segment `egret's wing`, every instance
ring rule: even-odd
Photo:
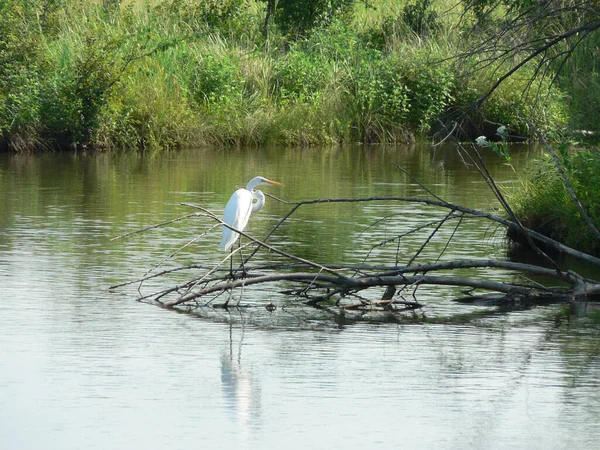
[[[223,221],[235,229],[241,231],[243,231],[247,225],[252,209],[252,195],[250,191],[242,188],[234,192],[226,205],[223,218]],[[228,250],[240,235],[227,227],[222,226],[223,238],[219,247],[222,250]]]

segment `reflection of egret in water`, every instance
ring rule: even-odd
[[[223,397],[227,408],[232,414],[235,419],[239,436],[242,441],[247,441],[251,426],[259,423],[260,414],[261,398],[260,386],[250,370],[242,365],[241,352],[243,337],[243,326],[236,353],[234,349],[233,326],[230,322],[230,341],[228,351],[224,351],[221,356],[221,380]]]

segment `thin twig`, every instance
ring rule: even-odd
[[[111,242],[117,240],[154,229],[156,229],[172,223],[178,222],[190,217],[195,217],[199,216],[199,213],[191,213],[186,215],[170,220],[153,225],[117,236],[110,239]]]

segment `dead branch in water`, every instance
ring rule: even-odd
[[[146,275],[137,281],[166,277],[176,271],[199,270],[201,274],[183,283],[141,296],[140,300],[157,302],[169,308],[211,306],[228,307],[236,296],[234,303],[240,304],[245,290],[297,299],[308,305],[317,306],[327,305],[348,310],[376,309],[401,311],[412,310],[421,306],[418,300],[411,301],[404,299],[405,295],[415,296],[416,291],[427,286],[451,286],[468,290],[467,296],[457,299],[464,303],[494,305],[523,304],[523,299],[527,299],[527,304],[555,301],[567,301],[598,293],[599,287],[597,281],[586,279],[571,271],[561,269],[557,264],[550,268],[535,265],[492,259],[441,260],[447,248],[451,245],[460,226],[467,220],[482,220],[527,233],[531,239],[544,245],[599,266],[600,259],[572,249],[543,235],[523,228],[520,224],[488,212],[469,208],[447,202],[438,197],[434,200],[412,197],[370,197],[315,199],[292,203],[278,200],[292,207],[275,225],[263,240],[259,240],[244,232],[240,233],[247,242],[241,248],[253,247],[253,251],[244,261],[243,266],[229,270],[229,262],[242,248],[237,249],[213,265],[197,264]],[[277,230],[283,230],[288,220],[301,208],[309,208],[314,205],[335,203],[352,204],[367,202],[389,205],[408,203],[424,205],[432,208],[432,215],[444,210],[444,215],[423,225],[414,225],[404,232],[384,240],[374,242],[365,256],[363,265],[321,264],[292,254],[268,242]],[[366,261],[375,248],[394,244],[398,250],[401,238],[412,232],[428,228],[429,232],[412,255],[404,255],[408,261],[405,265],[399,264],[400,256],[397,249],[391,265],[368,265]],[[447,241],[433,262],[416,262],[444,227],[452,227]],[[184,204],[201,210],[202,214],[188,214],[180,218],[199,217],[214,221],[218,225],[226,226],[217,215],[197,205]],[[560,287],[550,287],[525,279],[526,274],[554,280],[561,283]],[[278,261],[270,264],[255,264],[255,259],[266,252]],[[497,275],[490,277],[497,269],[508,273],[500,281]],[[215,303],[222,296],[227,297],[222,303]],[[473,270],[480,270],[475,277]],[[463,274],[466,269],[472,273]]]

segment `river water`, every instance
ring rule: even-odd
[[[195,203],[220,214],[231,192],[257,174],[283,182],[283,188],[268,187],[263,190],[288,201],[335,197],[410,196],[428,195],[391,163],[398,163],[444,199],[470,207],[493,210],[498,206],[477,171],[464,165],[454,149],[418,147],[355,147],[328,149],[192,150],[165,153],[0,155],[0,447],[4,449],[325,448],[388,448],[533,449],[596,448],[600,433],[600,326],[591,319],[574,315],[561,305],[504,313],[451,303],[451,289],[421,289],[418,294],[425,307],[413,316],[376,313],[343,316],[306,307],[273,293],[247,291],[244,298],[259,304],[273,302],[279,307],[272,313],[262,308],[220,310],[172,311],[137,301],[137,284],[110,291],[109,286],[138,278],[157,265],[214,264],[224,256],[216,250],[221,235],[206,219],[184,220],[116,241],[111,238],[193,212],[181,203]],[[370,204],[325,205],[300,211],[271,240],[297,255],[322,262],[363,262],[374,243],[429,217],[423,207]],[[502,231],[483,222],[467,223],[459,241],[446,250],[446,257],[506,257]],[[489,169],[504,190],[518,184],[535,150],[515,148],[512,165],[488,154]],[[252,217],[248,232],[261,238],[290,207],[269,198],[264,210]],[[367,260],[373,264],[395,255],[397,248],[375,248]],[[410,257],[422,236],[405,237],[403,258]],[[445,241],[441,239],[431,247],[438,254]],[[385,216],[382,226],[371,226]]]

